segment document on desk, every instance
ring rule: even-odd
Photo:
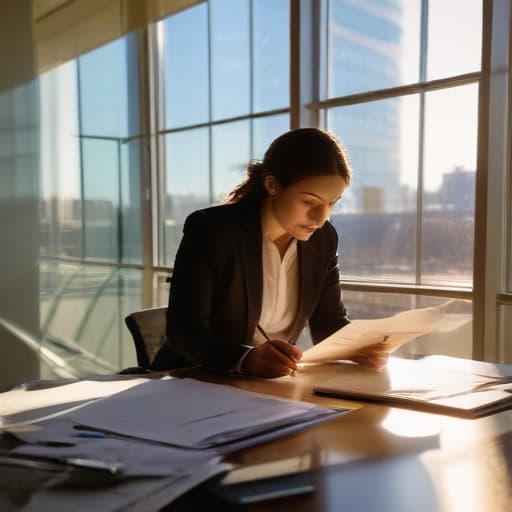
[[[145,443],[133,440],[129,441],[105,437],[101,439],[90,439],[74,447],[42,446],[34,444],[25,444],[12,451],[10,471],[16,468],[16,462],[34,462],[33,470],[40,470],[34,474],[26,470],[21,486],[12,478],[5,485],[1,492],[13,491],[15,496],[30,495],[22,508],[1,508],[5,505],[0,496],[0,509],[5,510],[22,510],[28,512],[72,510],[76,512],[88,512],[95,509],[104,512],[135,512],[160,510],[182,494],[215,475],[227,472],[232,466],[221,461],[221,457],[208,451],[186,450]],[[103,471],[62,468],[60,473],[58,468],[50,471],[47,481],[41,480],[41,470],[46,460],[55,460],[74,457],[86,460],[118,461],[121,470],[113,474]],[[5,460],[0,463],[0,472],[10,466]]]
[[[471,418],[506,409],[512,408],[512,365],[495,365],[445,356],[426,356],[417,360],[413,360],[391,357],[387,366],[383,372],[376,372],[354,364],[339,362],[340,366],[336,376],[314,387],[314,392],[318,394],[376,402],[381,402],[394,406],[398,406]]]
[[[247,446],[336,417],[346,411],[319,407],[312,404],[268,397],[260,394],[244,391],[230,386],[207,383],[187,378],[181,379],[150,381],[128,390],[90,404],[70,415],[71,420],[90,429],[191,449],[214,449],[223,453],[231,449]]]
[[[303,353],[301,363],[322,362],[350,359],[361,349],[381,342],[390,353],[409,341],[431,331],[437,327],[448,314],[450,307],[457,301],[451,300],[437,306],[403,311],[393,316],[380,319],[367,319],[355,320],[348,324]],[[468,315],[461,320],[467,322],[471,321],[471,317]]]
[[[16,422],[31,423],[45,418],[49,413],[69,408],[81,403],[111,395],[138,385],[148,380],[144,378],[129,379],[106,381],[84,380],[61,385],[50,388],[35,389],[27,390],[22,387],[13,389],[0,394],[0,428],[7,427]]]

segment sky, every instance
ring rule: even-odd
[[[41,77],[41,139],[43,178],[42,188],[45,198],[57,190],[60,197],[79,197],[79,178],[78,118],[75,65],[72,61]],[[476,165],[477,101],[478,87],[472,85],[433,92],[426,95],[425,155],[424,164],[425,188],[432,191],[440,185],[443,173],[450,171],[456,166],[474,170]],[[480,66],[481,16],[481,0],[429,0],[429,34],[427,78],[433,79],[455,74],[477,71]],[[126,86],[125,38],[82,56],[82,94],[86,94],[83,125],[95,135],[126,135],[126,112],[128,101]],[[410,95],[401,100],[401,182],[415,189],[418,163],[418,95]],[[403,20],[402,68],[404,84],[415,82],[418,75],[419,29],[420,0],[403,0]],[[240,53],[240,45],[247,27],[241,25],[234,28],[233,39],[219,37],[216,43],[221,52],[232,53],[237,64],[228,73],[216,73],[214,82],[217,91],[226,91],[223,95],[234,101],[244,101],[236,92],[237,66],[244,66]],[[256,81],[267,72],[270,77],[268,84],[257,85],[267,98],[272,98],[272,87],[280,91],[289,84],[279,83],[279,70],[275,61],[260,59]],[[261,51],[272,56],[265,44],[279,28],[278,24],[265,30],[265,8],[270,9],[273,3],[265,0],[257,27],[260,31]],[[191,99],[201,87],[204,95],[204,76],[198,76],[195,81],[182,81],[181,94],[188,89]],[[379,2],[374,0],[344,0],[371,9],[379,8]],[[216,0],[213,5],[232,10],[240,1]],[[105,187],[97,191],[98,198],[110,199],[114,192]],[[284,100],[282,96],[277,103],[268,102],[271,108]],[[190,101],[187,108],[192,109],[198,102]],[[222,109],[230,109],[230,102],[224,102]],[[238,161],[229,160],[229,166],[239,165]],[[50,168],[55,170],[52,174],[47,173]],[[217,161],[217,167],[223,166]]]
[[[442,173],[452,170],[455,165],[470,170],[476,170],[477,102],[478,89],[476,85],[470,85],[453,90],[437,91],[426,95],[425,158],[424,165],[425,187],[428,191],[440,186]],[[427,80],[471,72],[480,71],[481,47],[482,0],[429,0],[429,43],[427,49]],[[403,166],[402,182],[415,187],[418,139],[417,120],[418,105],[417,94],[403,101],[401,117],[402,137],[401,151]],[[405,0],[403,4],[403,50],[404,74],[410,77],[417,73],[418,61],[416,56],[418,51],[419,9],[420,2],[416,0]]]

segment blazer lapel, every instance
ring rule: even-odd
[[[318,293],[317,292],[318,287],[322,285],[323,281],[321,273],[323,269],[320,258],[319,249],[315,241],[310,240],[306,242],[298,241],[299,277],[299,309],[295,325],[293,331],[294,339],[298,336],[304,327],[306,321],[310,316]]]
[[[259,215],[249,216],[243,224],[243,232],[240,244],[240,254],[246,293],[247,313],[247,325],[246,340],[251,339],[254,333],[254,330],[261,315],[263,284],[262,267],[262,243],[261,222]]]

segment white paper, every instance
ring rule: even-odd
[[[16,414],[26,411],[44,408],[44,407],[83,401],[108,396],[118,392],[123,391],[147,381],[147,379],[141,378],[129,379],[107,381],[103,381],[85,380],[44,389],[29,390],[23,389],[14,389],[0,394],[0,416]]]
[[[93,403],[71,414],[70,418],[81,425],[107,432],[189,448],[207,448],[278,429],[284,427],[334,415],[334,411],[306,403],[272,398],[227,386],[202,382],[191,379],[175,379],[170,381],[150,381],[138,387]]]
[[[455,301],[449,301],[438,306],[404,311],[393,316],[380,319],[362,320],[355,320],[304,352],[301,362],[322,362],[349,359],[355,355],[360,349],[379,343],[384,343],[387,350],[391,352],[407,342],[434,329],[447,314],[448,307]]]
[[[208,458],[202,453],[196,453],[196,462],[193,468],[176,468],[167,476],[154,476],[138,477],[118,475],[111,477],[107,475],[98,476],[91,482],[92,475],[81,485],[77,485],[77,477],[74,478],[74,484],[67,485],[64,478],[54,478],[54,482],[49,482],[35,491],[25,503],[17,508],[20,512],[38,512],[42,511],[63,512],[88,512],[92,511],[111,512],[152,512],[162,509],[178,497],[216,474],[224,473],[232,467],[228,464],[220,462],[220,458],[212,455]]]
[[[35,444],[24,444],[12,450],[12,453],[27,456],[60,459],[76,457],[98,460],[106,462],[121,462],[120,475],[129,477],[182,475],[184,473],[191,473],[198,467],[212,459],[215,455],[207,451],[188,450],[151,444],[135,440],[126,440],[106,437],[98,439],[90,439],[72,446],[51,446]]]

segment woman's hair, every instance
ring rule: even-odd
[[[339,139],[329,131],[316,128],[301,128],[289,131],[276,138],[270,145],[265,153],[262,161],[252,161],[248,166],[246,179],[232,190],[228,195],[227,203],[237,203],[243,201],[259,203],[263,201],[266,194],[264,183],[266,176],[273,176],[280,186],[285,188],[301,180],[312,176],[339,175],[349,184],[351,176],[351,166],[344,147]]]

